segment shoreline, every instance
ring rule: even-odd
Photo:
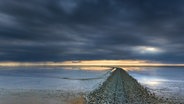
[[[88,92],[77,92],[71,91],[53,90],[49,90],[43,89],[45,90],[29,89],[0,89],[0,104],[24,104],[22,103],[31,104],[39,104],[43,103],[46,104],[86,104],[86,95],[90,93]],[[182,104],[184,100],[182,101],[174,98],[170,100],[172,100],[176,102],[181,102],[181,103]],[[158,98],[167,99],[171,99],[169,98],[165,98],[162,96],[158,96],[160,95],[155,94]],[[180,103],[172,103],[175,104],[180,104]]]

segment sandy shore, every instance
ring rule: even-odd
[[[83,104],[84,102],[83,93],[68,92],[59,90],[14,90],[0,89],[0,104]]]

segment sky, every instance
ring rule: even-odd
[[[0,61],[2,62],[6,61],[25,62],[37,62],[52,61],[54,62],[72,60],[147,60],[168,63],[184,63],[184,0],[0,0]]]

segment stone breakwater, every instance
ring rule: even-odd
[[[170,99],[164,99],[157,97],[145,88],[138,83],[134,78],[130,76],[127,72],[120,68],[116,68],[103,84],[98,88],[86,95],[86,104],[180,104],[182,103],[178,103],[168,100]]]

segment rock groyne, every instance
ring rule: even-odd
[[[130,76],[127,72],[120,68],[116,68],[103,84],[98,88],[91,92],[86,96],[86,103],[89,104],[178,104],[171,101],[163,99],[157,97],[137,82],[137,80]]]

